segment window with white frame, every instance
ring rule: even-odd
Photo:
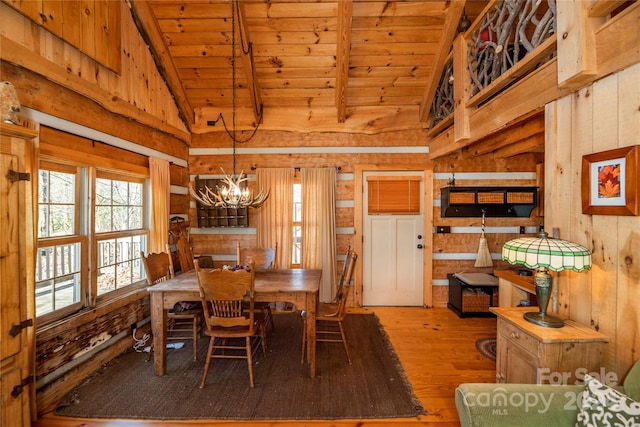
[[[88,165],[79,166],[42,160],[38,174],[38,248],[36,262],[36,315],[41,323],[61,318],[86,306],[93,305],[102,297],[117,296],[119,291],[133,285],[144,286],[144,269],[139,253],[146,250],[148,231],[146,220],[145,178],[98,170]]]
[[[293,202],[292,247],[292,268],[296,268],[300,267],[301,261],[301,252],[302,230],[302,186],[300,182],[295,182],[293,188]]]
[[[131,178],[124,179],[109,173],[99,172],[95,184],[95,233],[97,244],[97,295],[101,295],[130,285],[138,282],[144,278],[144,268],[139,255],[146,247],[147,230],[143,228],[144,224],[144,181]]]
[[[38,174],[38,246],[36,256],[36,297],[36,314],[40,316],[55,312],[67,312],[80,308],[86,291],[82,274],[84,264],[82,254],[86,249],[86,237],[81,232],[79,201],[81,177],[83,170],[77,167],[45,162],[42,162]]]

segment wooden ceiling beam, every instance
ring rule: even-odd
[[[336,53],[336,86],[335,93],[336,98],[337,118],[338,123],[344,123],[346,119],[347,91],[349,66],[350,60],[351,36],[351,30],[353,7],[353,0],[344,0],[339,2]]]
[[[537,134],[518,141],[513,142],[509,145],[495,151],[495,158],[507,158],[522,154],[534,152],[544,152],[544,133],[540,134]]]
[[[503,149],[511,144],[537,136],[543,135],[545,127],[544,116],[544,108],[539,108],[531,113],[522,117],[519,121],[503,131],[492,135],[479,141],[470,148],[470,152],[474,155],[478,156]],[[541,143],[544,144],[544,139]]]
[[[594,0],[589,7],[588,16],[591,17],[604,17],[608,15],[619,7],[625,4],[627,0]]]
[[[241,1],[233,0],[233,7],[235,7],[237,13],[236,28],[241,40],[241,55],[244,71],[253,111],[255,123],[262,123],[263,105],[260,93],[260,89],[256,80],[253,59],[252,45],[249,39],[249,34],[246,25],[246,17],[245,4]]]
[[[428,85],[425,89],[420,106],[419,120],[422,122],[427,122],[429,117],[429,113],[432,100],[435,95],[440,79],[443,70],[449,55],[453,41],[458,33],[457,28],[464,10],[465,1],[451,1],[447,10],[447,15],[440,40],[438,49],[428,81]]]
[[[388,107],[348,107],[347,112],[347,120],[343,123],[337,123],[335,117],[335,107],[331,106],[311,108],[300,108],[299,102],[292,106],[265,108],[263,122],[260,126],[260,131],[287,131],[304,133],[322,132],[338,132],[372,134],[387,132],[411,130],[423,131],[422,124],[414,120],[419,110],[417,105],[405,107],[392,106]],[[202,107],[197,109],[197,122],[192,132],[198,134],[225,131],[222,126],[209,127],[206,122],[218,116],[220,109],[216,107]],[[253,125],[243,109],[237,109],[237,130],[253,130]],[[426,140],[426,131],[423,136]]]
[[[170,53],[165,43],[164,38],[149,4],[147,0],[129,2],[132,18],[139,31],[152,53],[159,72],[163,78],[174,98],[179,111],[186,126],[190,129],[195,122],[194,112],[183,87]]]

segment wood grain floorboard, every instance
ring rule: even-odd
[[[407,419],[268,421],[222,421],[200,420],[189,421],[133,420],[113,420],[59,417],[50,412],[40,417],[32,427],[165,427],[210,426],[214,427],[275,426],[347,427],[433,426],[460,426],[455,406],[454,391],[457,384],[469,382],[495,382],[495,363],[479,354],[475,347],[475,339],[496,335],[496,318],[474,318],[460,319],[453,312],[444,308],[376,307],[374,308],[352,309],[351,312],[374,313],[378,316],[397,353],[415,393],[427,411],[428,415]]]

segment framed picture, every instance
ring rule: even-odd
[[[640,177],[639,168],[639,145],[635,145],[582,156],[582,210],[585,214],[608,215],[639,215],[639,198],[638,191]]]

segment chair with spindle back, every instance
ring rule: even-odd
[[[323,303],[319,303],[317,307],[316,318],[316,342],[341,342],[344,347],[348,361],[351,365],[351,360],[346,336],[343,325],[343,322],[346,315],[346,307],[350,291],[352,287],[350,284],[358,255],[348,249],[342,276],[333,303],[327,304]],[[302,349],[302,353],[301,362],[304,362],[306,343],[308,338],[306,334],[306,317],[304,317],[305,324],[303,328]]]
[[[197,338],[201,330],[202,322],[202,311],[199,304],[191,309],[185,309],[177,312],[175,308],[167,311],[167,340],[176,341],[189,340],[193,340],[193,358],[197,361]],[[155,284],[169,279],[174,276],[173,264],[171,258],[171,254],[168,250],[167,253],[151,253],[145,256],[143,252],[140,253],[146,273],[147,285],[152,286]]]
[[[275,268],[277,253],[277,243],[273,248],[251,247],[242,248],[239,241],[237,244],[237,265],[252,264],[257,272]],[[272,311],[270,303],[257,302],[254,309],[263,311],[265,316],[265,321],[270,325],[272,330],[275,329]]]
[[[250,387],[254,388],[253,369],[253,355],[255,350],[254,345],[260,340],[264,356],[266,356],[266,338],[263,314],[254,310],[254,300],[255,270],[250,266],[246,269],[236,271],[215,269],[211,270],[201,269],[197,260],[195,265],[199,290],[205,317],[206,328],[205,333],[210,339],[203,375],[200,388],[205,386],[207,375],[212,358],[242,358],[247,359],[250,383]],[[232,341],[236,338],[243,338],[245,342],[242,346]],[[225,350],[244,350],[244,354],[239,355],[234,351],[229,352]],[[242,304],[248,299],[249,309],[245,310]]]

